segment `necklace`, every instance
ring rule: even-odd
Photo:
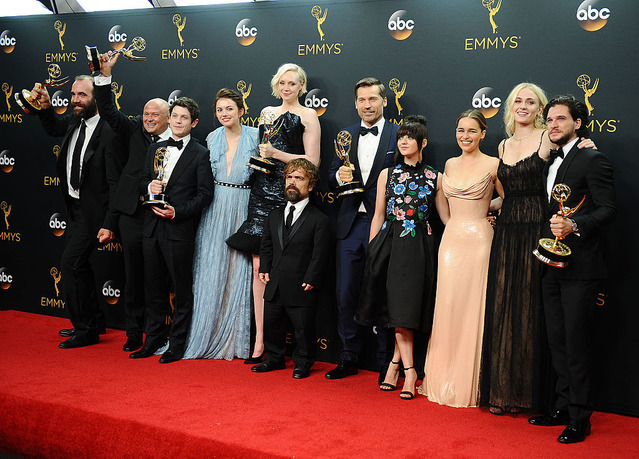
[[[518,138],[513,134],[512,138],[516,141],[518,141],[519,142],[524,140],[532,135],[534,131],[534,128],[530,133],[521,138]]]

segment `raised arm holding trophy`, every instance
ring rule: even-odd
[[[42,106],[35,92],[24,89],[22,91],[15,93],[14,97],[17,103],[23,110],[27,114],[35,115],[36,111],[41,110]],[[48,78],[43,81],[43,83],[35,83],[35,88],[39,89],[43,87],[57,88],[62,86],[69,82],[69,77],[63,77],[61,69],[58,64],[50,64],[47,69],[48,73]]]

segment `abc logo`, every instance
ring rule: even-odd
[[[6,267],[2,267],[1,269],[0,267],[0,288],[4,290],[6,290],[11,287],[12,279],[12,275],[8,274],[7,271],[8,271]]]
[[[577,9],[576,16],[580,26],[587,31],[597,31],[605,26],[611,13],[609,8],[605,7],[597,8],[597,5],[602,2],[599,0],[586,0],[581,3]]]
[[[49,226],[53,234],[58,237],[64,234],[67,225],[61,213],[54,213],[50,218],[49,222]]]
[[[408,13],[404,10],[398,10],[391,15],[388,21],[388,29],[390,34],[394,39],[399,40],[404,40],[412,34],[415,24],[414,20],[407,18]]]
[[[9,150],[5,150],[1,152],[0,153],[0,166],[5,173],[7,173],[11,172],[15,164],[15,160],[13,157],[9,156]]]
[[[237,39],[240,44],[244,46],[248,46],[252,44],[256,39],[258,31],[256,27],[252,27],[250,19],[246,18],[240,21],[236,26],[235,33]]]
[[[306,107],[314,109],[317,113],[318,117],[324,114],[328,106],[328,99],[321,96],[321,93],[319,89],[313,89],[305,96],[304,104]]]
[[[16,43],[16,38],[11,36],[11,30],[4,30],[0,36],[0,46],[6,54],[10,53],[14,50]]]
[[[490,87],[483,87],[475,93],[472,99],[472,107],[476,109],[480,109],[482,113],[486,118],[490,118],[498,112],[502,102],[500,98],[496,97],[492,97],[494,90]]]
[[[121,295],[121,290],[113,286],[115,281],[109,280],[104,283],[102,290],[102,294],[105,300],[108,304],[113,305],[117,303]]]
[[[56,113],[61,114],[65,113],[69,105],[69,100],[63,97],[63,91],[56,91],[51,98],[51,103]]]
[[[119,49],[123,48],[126,43],[127,38],[127,34],[121,31],[121,25],[114,25],[110,30],[108,34],[108,41],[112,44],[114,49]]]
[[[175,91],[171,92],[168,98],[168,101],[169,105],[172,105],[178,98],[182,97],[182,91],[180,90],[173,90]]]

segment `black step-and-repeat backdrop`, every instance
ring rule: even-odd
[[[591,114],[590,132],[600,150],[608,154],[615,167],[619,217],[608,233],[611,278],[601,296],[598,313],[596,401],[599,409],[639,415],[639,341],[636,291],[638,244],[636,236],[639,186],[636,177],[639,164],[635,150],[639,140],[635,125],[639,96],[635,87],[639,13],[635,0],[543,0],[532,2],[519,0],[405,1],[355,1],[279,2],[0,19],[0,272],[0,303],[1,307],[66,317],[60,290],[59,264],[66,223],[66,213],[55,172],[56,139],[46,137],[37,120],[22,113],[12,94],[47,78],[49,64],[58,64],[65,76],[89,73],[84,45],[96,45],[101,52],[129,46],[138,35],[146,40],[145,63],[120,60],[115,69],[112,89],[119,107],[127,114],[139,114],[149,97],[162,97],[170,101],[184,94],[198,100],[203,111],[194,135],[202,140],[215,126],[212,104],[216,90],[222,87],[236,88],[245,98],[244,124],[255,126],[261,107],[278,103],[270,94],[270,79],[280,64],[293,61],[304,67],[309,77],[309,90],[302,103],[317,110],[322,128],[322,170],[324,177],[334,155],[333,140],[340,128],[357,122],[352,86],[363,76],[378,76],[388,87],[387,119],[400,124],[406,114],[424,114],[429,120],[428,162],[441,170],[446,159],[459,153],[453,133],[457,114],[470,107],[480,108],[488,119],[488,133],[482,150],[493,154],[504,135],[501,106],[511,88],[521,81],[536,82],[551,95],[570,92],[587,103]],[[96,281],[110,326],[123,326],[123,276],[120,244],[115,241],[96,252]],[[334,360],[340,343],[336,333],[336,313],[329,281],[319,323],[320,359]],[[70,85],[50,91],[55,109],[60,115],[70,110]],[[324,181],[318,195],[327,213],[333,216],[339,203]],[[371,366],[375,356],[370,352],[363,361]]]

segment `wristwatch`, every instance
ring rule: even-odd
[[[574,219],[570,219],[571,223],[572,230],[574,233],[578,233],[579,232],[577,224]]]

